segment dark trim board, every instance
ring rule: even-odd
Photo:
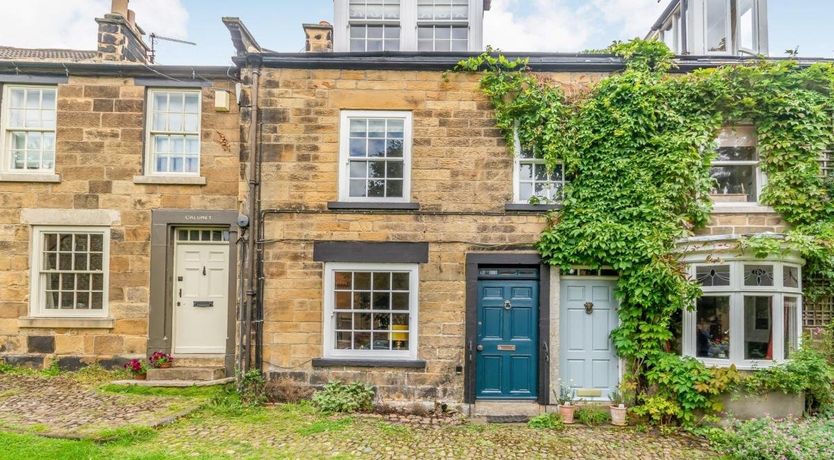
[[[69,79],[67,76],[45,75],[37,76],[39,75],[11,74],[0,74],[0,83],[11,83],[34,84],[47,84],[54,85],[67,83]]]
[[[413,243],[409,242],[352,242],[319,241],[314,242],[313,259],[319,262],[355,262],[378,263],[428,263],[428,243],[422,242]]]
[[[541,404],[550,404],[550,355],[549,351],[550,329],[550,265],[543,263],[539,254],[529,253],[470,253],[466,254],[466,310],[465,331],[466,341],[465,345],[464,402],[469,404],[476,403],[476,380],[477,372],[476,368],[475,349],[477,337],[477,289],[479,266],[487,265],[494,266],[534,266],[539,268],[539,348],[538,397],[537,401]]]
[[[134,85],[138,86],[155,87],[174,87],[191,88],[212,87],[212,81],[198,80],[176,80],[161,78],[154,78],[136,77],[134,80]]]
[[[236,325],[237,250],[234,243],[238,238],[239,229],[237,223],[239,215],[237,211],[227,210],[176,210],[154,209],[151,215],[151,243],[150,266],[152,267],[150,277],[148,354],[157,351],[172,352],[173,293],[174,231],[175,226],[197,227],[202,226],[228,227],[230,234],[229,266],[228,273],[229,280],[226,349],[224,362],[227,377],[234,375]]]
[[[412,202],[401,203],[389,202],[354,202],[332,201],[327,203],[328,209],[333,210],[420,210],[420,204]]]
[[[359,359],[344,359],[322,358],[317,358],[312,360],[312,365],[314,368],[337,367],[359,367],[382,368],[400,368],[425,369],[426,365],[426,361],[422,360],[381,360]]]

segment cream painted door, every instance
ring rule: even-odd
[[[229,244],[206,244],[178,243],[176,249],[174,292],[174,338],[173,342],[175,354],[218,354],[225,353],[226,347],[228,312],[228,278]]]

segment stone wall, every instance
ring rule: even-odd
[[[143,356],[147,352],[149,295],[151,208],[237,210],[239,201],[239,117],[237,107],[227,114],[214,112],[214,88],[234,91],[234,84],[228,81],[216,82],[213,88],[203,88],[201,162],[201,174],[206,180],[206,185],[145,185],[134,183],[134,177],[142,174],[144,150],[144,112],[146,87],[135,86],[132,78],[70,77],[68,83],[58,86],[55,172],[60,176],[60,183],[0,182],[0,305],[0,355],[8,361],[40,366],[57,358],[62,366],[71,367],[96,360],[112,365],[127,357]],[[33,209],[69,216],[79,216],[81,226],[85,223],[80,210],[109,210],[116,220],[111,228],[109,308],[112,326],[106,328],[65,328],[60,321],[47,326],[28,327],[29,301],[29,254],[32,229],[22,218]]]

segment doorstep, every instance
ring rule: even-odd
[[[234,377],[228,377],[224,378],[211,380],[153,380],[120,380],[111,382],[112,384],[119,385],[132,385],[146,387],[169,387],[176,388],[197,386],[197,387],[221,385],[234,382]]]
[[[497,400],[478,400],[473,404],[469,404],[467,408],[467,415],[472,418],[482,418],[488,421],[503,422],[507,423],[512,422],[516,419],[521,421],[548,411],[548,406],[541,405],[537,401]]]

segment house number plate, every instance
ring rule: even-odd
[[[497,350],[500,351],[516,351],[516,345],[497,345]]]

